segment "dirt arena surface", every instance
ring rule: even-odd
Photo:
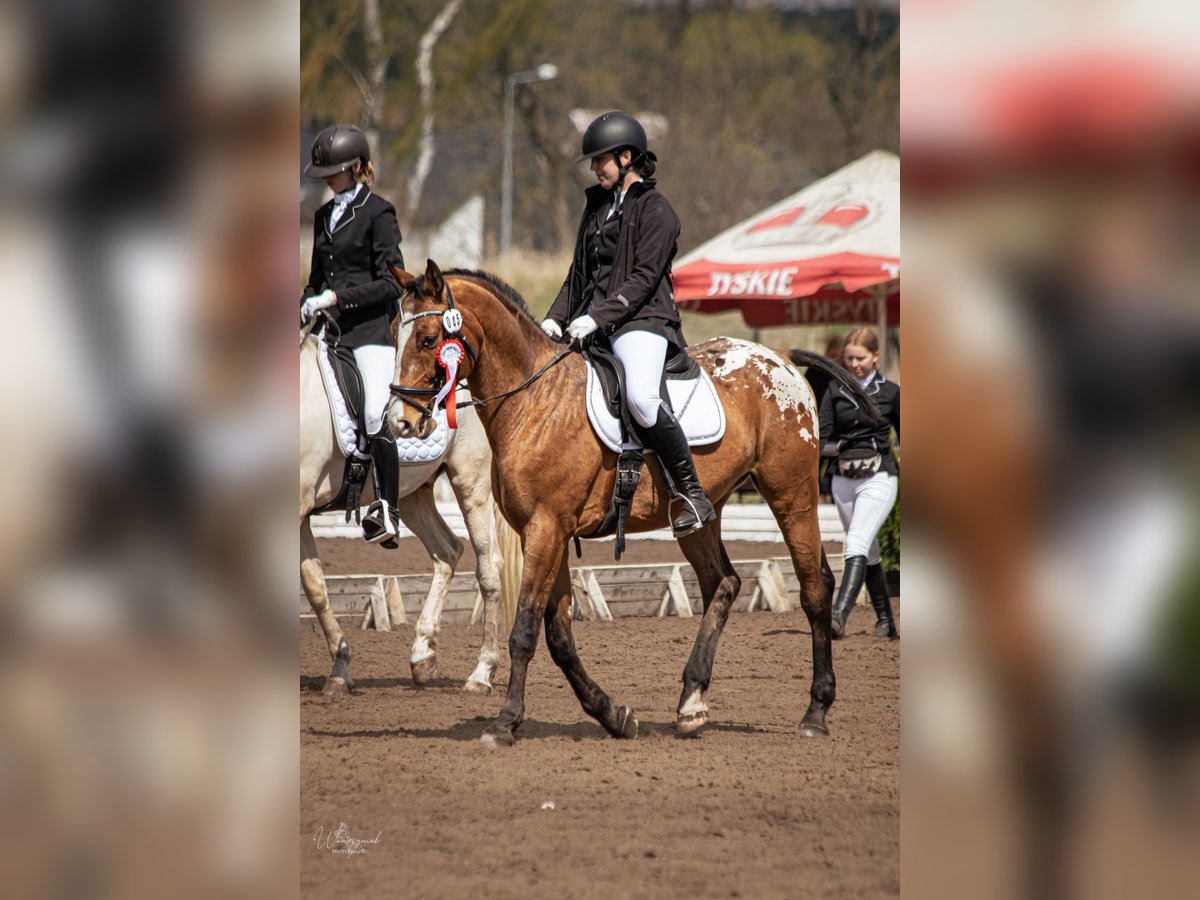
[[[533,898],[884,897],[899,894],[899,645],[866,636],[874,615],[861,605],[851,615],[848,638],[834,645],[839,697],[829,715],[831,738],[802,740],[795,730],[807,704],[811,651],[804,613],[733,613],[720,644],[710,693],[711,723],[693,738],[676,737],[673,723],[682,672],[699,620],[632,618],[609,623],[575,622],[574,636],[587,670],[617,702],[634,707],[642,726],[636,742],[615,741],[584,714],[542,642],[529,669],[526,720],[512,749],[489,751],[477,739],[502,706],[509,671],[505,652],[492,696],[465,694],[459,686],[471,670],[481,638],[480,626],[444,626],[438,651],[444,679],[422,689],[413,686],[407,661],[413,626],[385,634],[348,629],[358,693],[328,698],[319,693],[330,663],[317,625],[302,622],[300,655],[302,895],[306,897]],[[342,825],[353,839],[377,840],[351,856],[318,846],[313,837]],[[673,542],[632,542],[629,547],[644,554],[679,553]],[[734,559],[778,555],[779,545],[750,544],[758,553],[730,552]],[[350,541],[332,541],[348,550],[387,553]],[[611,559],[611,545],[593,544],[599,562]],[[397,562],[415,554],[392,551]]]

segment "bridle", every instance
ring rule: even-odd
[[[451,366],[441,362],[446,345],[457,344],[464,348],[473,366],[478,362],[478,355],[462,330],[462,314],[455,306],[449,282],[443,280],[448,307],[445,311],[430,310],[414,314],[406,319],[401,319],[401,325],[407,325],[422,317],[438,316],[442,318],[443,339],[436,351],[439,365],[431,387],[405,386],[393,383],[389,385],[389,392],[396,398],[418,410],[426,420],[434,417],[441,398],[447,393],[447,377],[455,377],[456,381],[462,381],[457,375],[457,365]],[[548,370],[577,349],[575,345],[569,345],[517,387],[486,398],[473,398],[463,406],[480,407],[490,402],[508,397],[520,392],[542,376]],[[408,292],[418,293],[423,285],[424,278],[423,274],[408,287]],[[420,402],[417,397],[434,397],[428,405]],[[455,376],[449,376],[450,369],[455,369]]]
[[[452,366],[442,363],[443,356],[447,353],[447,345],[457,345],[460,350],[464,349],[474,365],[478,358],[476,351],[462,330],[463,319],[460,311],[456,308],[449,282],[443,280],[448,307],[445,311],[432,310],[416,313],[400,322],[401,326],[410,324],[418,319],[431,316],[441,316],[443,337],[435,352],[440,364],[431,387],[404,386],[393,383],[389,385],[389,392],[396,398],[418,410],[424,418],[433,418],[439,401],[445,387],[450,369],[454,369],[457,377],[457,362],[461,360],[461,352]],[[407,292],[419,293],[424,284],[425,275],[421,275],[408,287]],[[435,398],[427,405],[420,402],[416,397],[430,397]],[[397,354],[403,349],[397,347]]]

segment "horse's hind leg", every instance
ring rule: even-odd
[[[350,647],[330,606],[323,573],[309,519],[305,517],[301,522],[300,534],[301,542],[301,583],[306,596],[322,628],[333,663],[330,674],[326,680],[323,692],[327,694],[340,689],[351,691],[354,685],[348,669],[351,658]]]
[[[691,734],[708,722],[708,709],[704,697],[710,683],[717,646],[731,607],[740,589],[741,582],[720,540],[720,510],[718,517],[701,530],[681,539],[680,547],[697,574],[704,603],[704,612],[697,637],[683,674],[683,686],[677,712],[677,728],[680,733]]]
[[[460,472],[450,469],[448,474],[467,527],[468,533],[476,558],[476,577],[483,600],[483,640],[476,667],[464,684],[464,690],[471,692],[492,693],[492,681],[499,662],[499,637],[501,613],[500,592],[500,575],[493,556],[490,470],[489,466],[473,466],[469,472]]]
[[[596,719],[614,737],[630,739],[637,737],[638,719],[627,706],[614,707],[609,697],[586,673],[579,658],[571,630],[571,588],[566,548],[564,548],[559,569],[545,613],[546,640],[551,656],[567,678],[586,713]]]
[[[800,725],[800,733],[806,736],[823,736],[829,734],[825,715],[835,699],[836,687],[831,651],[832,641],[831,618],[834,579],[822,545],[817,510],[817,483],[815,473],[810,479],[797,481],[793,469],[785,466],[786,472],[776,480],[763,473],[756,473],[756,482],[775,515],[790,553],[801,590],[801,603],[812,630],[813,678],[810,689],[810,703]]]
[[[417,623],[410,661],[413,679],[418,686],[440,676],[436,655],[437,641],[443,609],[455,568],[462,554],[463,545],[446,524],[437,511],[432,487],[422,486],[410,494],[400,497],[397,506],[400,519],[420,540],[433,561],[434,571],[430,588]]]

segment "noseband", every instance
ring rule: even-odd
[[[456,341],[464,347],[473,364],[477,361],[477,354],[472,345],[462,331],[462,315],[455,305],[449,282],[443,281],[448,307],[445,311],[432,310],[417,313],[400,322],[405,325],[423,317],[440,316],[442,320],[443,339],[434,356],[440,357],[443,348],[447,342]],[[415,398],[436,397],[445,385],[445,371],[439,366],[431,387],[402,386],[394,383],[389,385],[389,392],[396,398],[418,410],[424,418],[434,418],[436,400],[426,404]],[[421,275],[409,288],[410,292],[417,293],[423,285],[425,276]]]

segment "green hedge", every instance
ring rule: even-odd
[[[900,571],[900,513],[899,480],[897,478],[897,499],[886,521],[880,530],[878,536],[882,557],[882,561],[885,571]]]

